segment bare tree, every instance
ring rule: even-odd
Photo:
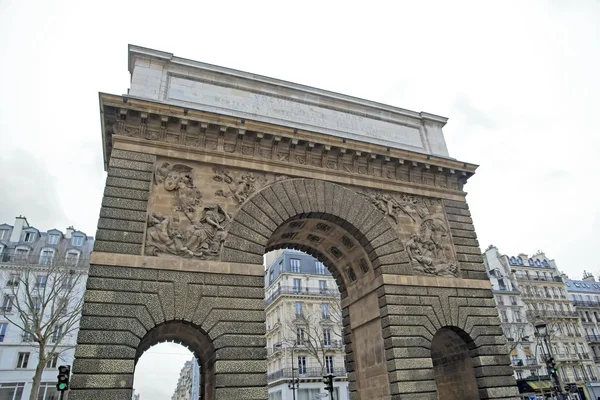
[[[36,346],[39,356],[33,379],[33,385],[30,396],[30,400],[36,400],[41,382],[42,375],[47,362],[60,357],[61,353],[74,347],[63,342],[64,338],[69,338],[78,329],[83,303],[84,282],[87,270],[70,265],[69,260],[62,264],[50,259],[43,263],[47,265],[25,265],[3,273],[9,274],[7,282],[11,292],[9,305],[2,308],[2,313],[9,323],[19,328],[22,332],[24,342],[29,342],[32,346]]]
[[[321,308],[311,307],[305,308],[302,313],[296,314],[294,319],[291,319],[285,322],[284,333],[284,341],[287,347],[300,348],[304,350],[318,362],[322,376],[326,371],[326,355],[332,355],[331,351],[341,346],[342,340],[342,319],[340,297],[332,297],[318,305]],[[315,306],[318,304],[309,304]]]

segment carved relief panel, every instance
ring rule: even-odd
[[[404,245],[409,257],[413,270],[416,274],[455,277],[458,273],[458,264],[452,242],[448,225],[445,217],[441,200],[432,198],[396,193],[391,193],[379,191],[365,191],[363,193],[375,207],[391,221]]]
[[[149,205],[148,222],[144,253],[151,256],[174,256],[201,259],[215,259],[220,255],[222,244],[226,237],[228,228],[240,204],[254,193],[270,183],[287,178],[287,176],[229,169],[202,164],[182,163],[165,159],[158,159],[155,167],[152,194]]]

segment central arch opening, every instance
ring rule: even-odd
[[[350,314],[356,313],[345,299],[359,288],[376,277],[369,256],[361,241],[365,244],[365,239],[348,223],[332,216],[301,215],[290,219],[281,224],[273,233],[266,248],[265,265],[267,343],[269,400],[279,400],[293,397],[292,392],[297,400],[310,400],[327,393],[323,379],[327,375],[334,375],[334,399],[349,400],[348,373],[354,372],[366,377],[371,373],[387,374],[383,345],[380,330],[379,309],[375,301],[373,318],[352,325]],[[375,357],[354,354],[353,340],[374,343],[366,350]],[[376,343],[379,334],[380,343]],[[366,380],[359,383],[365,385]]]

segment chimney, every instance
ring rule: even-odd
[[[595,278],[594,278],[593,274],[590,273],[584,270],[583,277],[583,281],[591,282],[595,282]]]
[[[65,235],[66,239],[71,239],[72,235],[72,234],[74,231],[75,230],[73,226],[69,226],[66,230],[66,234]]]
[[[26,217],[19,215],[19,217],[17,217],[16,216],[14,225],[10,239],[11,242],[19,242],[21,238],[22,234],[24,228],[28,228],[29,226],[28,221],[27,223]]]

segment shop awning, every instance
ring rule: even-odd
[[[551,388],[551,386],[550,382],[544,381],[528,381],[527,383],[531,388],[535,390],[538,389],[547,389]]]

